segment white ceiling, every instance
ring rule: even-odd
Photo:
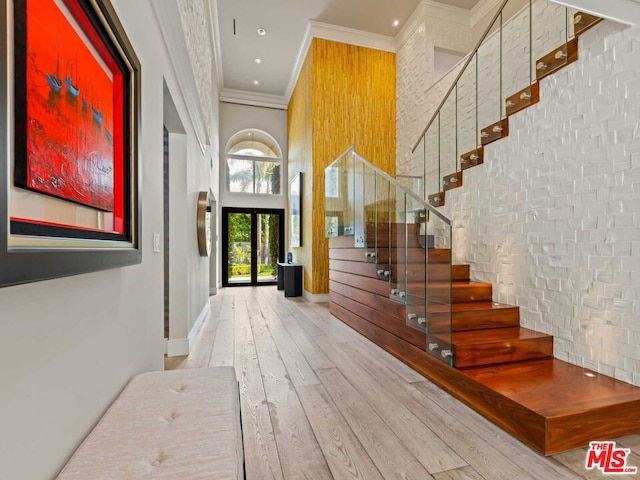
[[[223,88],[242,91],[252,94],[262,94],[285,96],[305,34],[309,20],[391,37],[395,36],[422,0],[217,0],[218,24],[222,59]],[[436,0],[442,3],[469,10],[481,0]],[[257,33],[258,28],[267,29],[267,35],[261,37]],[[261,58],[262,64],[255,64],[255,58]],[[400,21],[396,28],[392,24],[394,20]],[[256,79],[260,84],[254,85]]]

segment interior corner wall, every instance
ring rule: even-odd
[[[313,49],[310,48],[300,73],[288,106],[287,115],[288,143],[288,169],[290,177],[300,172],[303,176],[302,214],[302,246],[290,248],[295,262],[303,265],[303,286],[306,291],[314,292],[313,279],[314,258],[312,246],[313,240],[312,222],[313,186]],[[287,218],[287,238],[290,238],[289,227],[289,221]]]
[[[288,115],[290,176],[299,171],[304,173],[303,216],[303,246],[294,250],[294,255],[305,267],[304,288],[309,294],[319,295],[329,293],[328,243],[325,233],[324,169],[351,145],[355,145],[357,152],[376,166],[391,174],[395,175],[395,54],[383,51],[314,38],[289,105]]]
[[[431,17],[427,13],[416,25],[415,29],[397,50],[397,73],[396,86],[397,100],[396,119],[397,141],[396,145],[397,173],[405,175],[422,175],[422,167],[412,162],[411,150],[437,108],[444,95],[460,71],[460,64],[439,79],[434,79],[434,69],[435,49],[439,48],[458,52],[468,52],[472,50],[472,30],[466,25]]]
[[[0,374],[0,478],[39,480],[54,478],[109,405],[133,376],[142,372],[163,369],[163,255],[153,252],[153,233],[163,233],[163,124],[163,77],[173,92],[179,91],[150,2],[133,2],[126,0],[113,0],[114,7],[142,64],[141,134],[139,147],[142,205],[142,263],[138,265],[0,289],[0,361],[4,367]],[[185,105],[181,98],[175,98],[177,107],[187,129],[190,168],[200,168],[205,161],[188,120]],[[192,280],[194,303],[207,302],[208,273],[196,271]]]

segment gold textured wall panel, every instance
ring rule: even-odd
[[[305,230],[303,247],[296,250],[297,258],[305,267],[305,290],[313,294],[323,294],[329,292],[328,243],[325,233],[324,169],[352,144],[359,154],[384,171],[395,175],[395,54],[321,39],[314,39],[289,106],[289,171],[291,176],[298,170],[306,173],[303,217]],[[311,154],[309,159],[309,140],[311,136]],[[311,162],[302,166],[303,161]]]
[[[288,106],[287,117],[288,139],[288,173],[291,180],[299,171],[303,173],[302,222],[302,247],[292,248],[286,246],[285,251],[292,250],[295,261],[303,265],[304,285],[305,290],[311,292],[313,287],[312,274],[314,266],[312,252],[312,220],[311,209],[313,197],[312,185],[313,169],[313,115],[312,111],[313,53],[311,49],[304,63]],[[287,217],[287,238],[289,238],[289,217]],[[286,189],[287,195],[289,187],[287,183]]]

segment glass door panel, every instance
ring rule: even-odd
[[[252,223],[252,213],[228,213],[228,229],[226,233],[228,241],[227,258],[227,272],[229,284],[252,284]]]
[[[279,256],[279,250],[280,238],[279,234],[280,226],[280,215],[269,213],[257,213],[257,237],[258,241],[257,258],[257,283],[276,282],[277,264]]]
[[[284,237],[283,210],[257,209],[223,208],[223,286],[255,285],[276,284],[277,262],[283,261],[284,249],[282,240]]]

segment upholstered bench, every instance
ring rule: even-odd
[[[57,478],[63,480],[109,480],[166,479],[179,480],[212,479],[242,479],[244,474],[238,386],[232,366],[146,373],[136,376],[122,392],[74,454]]]

